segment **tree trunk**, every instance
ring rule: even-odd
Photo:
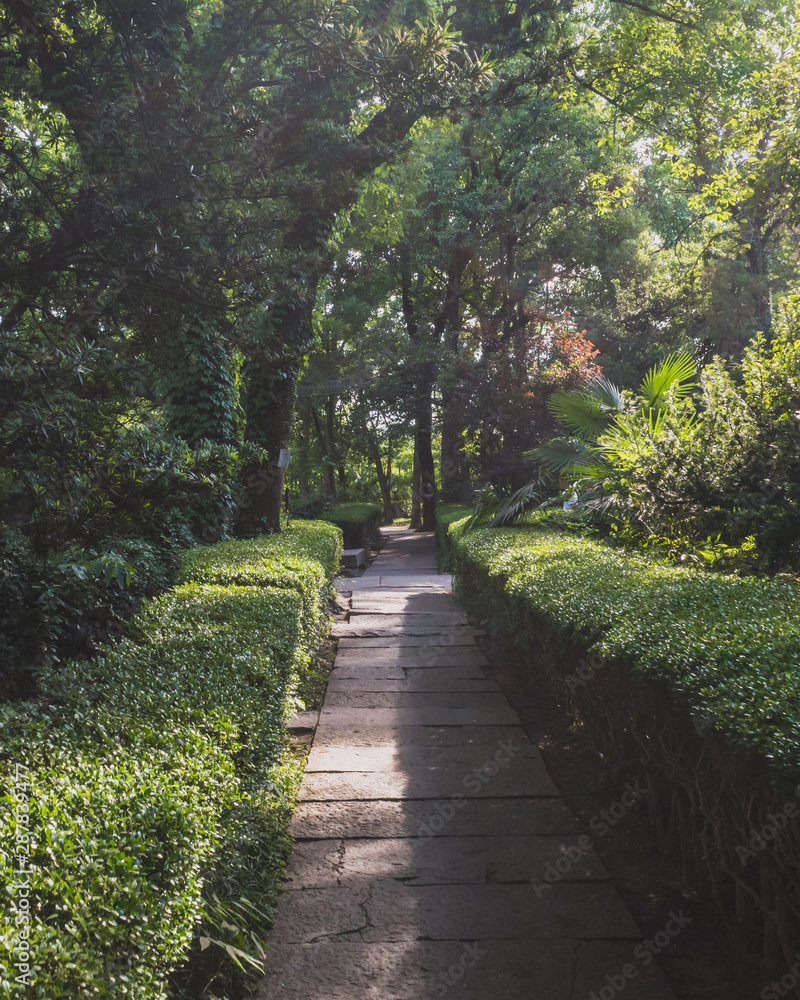
[[[772,322],[769,292],[769,278],[765,243],[760,219],[750,218],[751,227],[749,232],[750,248],[746,251],[747,261],[747,269],[752,280],[752,292],[755,317],[756,331],[762,331],[768,344],[771,343],[771,330]]]
[[[464,429],[464,418],[462,410],[457,401],[459,340],[461,329],[461,319],[460,308],[463,276],[470,259],[469,251],[462,248],[454,251],[450,261],[446,291],[442,310],[436,324],[437,339],[446,347],[451,357],[451,363],[439,380],[442,400],[441,482],[442,496],[452,500],[465,499],[469,492],[469,475],[464,466],[462,448],[462,433]]]
[[[302,354],[311,340],[311,321],[314,299],[310,296],[302,300],[288,298],[274,309],[268,318],[261,345],[253,349],[243,368],[244,398],[247,438],[267,450],[267,460],[250,468],[249,530],[279,532],[286,469],[279,468],[278,461],[281,450],[289,447]]]
[[[323,463],[322,472],[325,495],[335,500],[337,493],[334,472],[334,466],[329,447],[330,440],[327,434],[323,432],[316,411],[312,409],[312,415],[319,442],[323,450]]]
[[[306,497],[310,495],[310,487],[308,475],[310,443],[310,427],[311,415],[307,409],[303,416],[302,425],[298,431],[297,440],[299,448],[299,453],[297,458],[296,475],[301,494]]]
[[[346,489],[346,472],[336,436],[335,416],[338,397],[334,395],[327,395],[326,400],[326,429],[330,459],[335,463],[339,484],[342,489]]]
[[[416,400],[414,405],[415,421],[415,462],[414,485],[412,497],[412,528],[421,526],[424,531],[435,531],[435,510],[433,497],[435,493],[435,474],[432,449],[432,389],[433,383],[431,362],[422,353],[418,324],[411,293],[410,249],[406,244],[400,246],[401,266],[402,308],[409,339],[415,349],[414,367],[416,376],[415,383]]]
[[[435,531],[436,526],[435,515],[435,471],[432,446],[432,420],[431,389],[428,385],[426,392],[419,395],[417,407],[416,432],[416,452],[418,456],[420,481],[420,492],[422,508],[422,522],[421,526],[423,531]]]
[[[463,418],[460,407],[454,396],[453,386],[444,380],[441,385],[442,409],[441,468],[441,487],[442,497],[450,501],[468,500],[470,489],[468,470],[465,468],[462,448]]]
[[[418,454],[416,434],[414,440],[413,464],[412,479],[412,496],[410,526],[413,530],[420,527],[422,522],[420,467]]]
[[[383,467],[378,440],[374,433],[367,429],[367,440],[370,453],[375,466],[383,504],[383,524],[393,524],[393,514],[389,479]],[[391,457],[391,443],[388,449]]]

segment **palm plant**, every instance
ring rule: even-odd
[[[591,379],[575,390],[563,390],[553,393],[548,402],[549,409],[560,424],[572,433],[568,436],[558,436],[544,443],[524,456],[540,464],[542,474],[539,479],[506,498],[484,495],[467,527],[509,524],[534,506],[545,507],[548,501],[542,499],[542,487],[550,474],[566,481],[585,509],[607,508],[617,499],[609,484],[619,466],[632,467],[643,457],[670,418],[673,430],[683,434],[691,428],[693,413],[681,412],[680,404],[694,388],[697,369],[695,360],[687,351],[671,355],[652,367],[640,385],[638,394],[631,398],[606,378]]]

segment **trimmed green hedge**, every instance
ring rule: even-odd
[[[336,505],[323,516],[325,520],[338,526],[343,532],[345,548],[369,548],[380,540],[380,525],[383,514],[382,507],[368,503],[358,502],[349,502]]]
[[[436,526],[437,550],[440,567],[443,571],[450,571],[452,558],[451,541],[449,535],[449,526],[470,516],[474,512],[474,507],[456,503],[443,503],[436,506]]]
[[[268,917],[263,901],[277,878],[291,803],[293,777],[284,757],[284,720],[294,707],[293,691],[307,664],[325,612],[319,596],[339,562],[341,533],[330,525],[296,525],[290,537],[274,536],[248,542],[242,550],[227,542],[194,553],[183,565],[186,576],[196,560],[199,574],[216,578],[243,581],[243,564],[253,584],[244,586],[190,582],[147,604],[130,624],[128,637],[93,660],[68,663],[41,676],[39,701],[2,707],[4,796],[0,801],[1,872],[6,887],[0,940],[5,954],[20,959],[14,849],[22,844],[30,864],[28,943],[30,978],[26,995],[54,1000],[83,996],[162,1000],[173,975],[173,996],[194,996],[213,985],[216,995],[240,993],[247,983],[245,954],[257,954]],[[4,960],[0,996],[18,996],[17,970]],[[281,561],[270,556],[289,551],[286,586],[271,586]],[[191,951],[196,967],[175,975]],[[244,552],[261,556],[243,563]],[[23,766],[14,785],[15,765]]]
[[[543,527],[460,531],[458,523],[450,528],[458,590],[467,604],[512,637],[548,675],[550,684],[574,707],[601,752],[638,760],[650,779],[654,817],[662,831],[671,826],[670,810],[677,808],[686,868],[704,872],[721,907],[734,925],[757,898],[768,937],[785,950],[800,930],[800,909],[788,890],[800,882],[800,823],[787,822],[758,857],[744,857],[742,847],[796,795],[800,772],[800,596],[795,588],[779,582],[712,575],[659,563],[590,538],[579,538]]]
[[[293,523],[280,534],[245,540],[231,540],[211,546],[190,549],[183,558],[177,582],[195,581],[199,583],[246,586],[279,587],[297,591],[303,597],[303,625],[307,643],[315,645],[329,581],[339,570],[342,551],[342,535],[326,522],[299,522]]]

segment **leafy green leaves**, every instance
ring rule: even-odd
[[[638,675],[664,683],[691,715],[714,718],[730,745],[745,754],[755,754],[768,761],[775,775],[795,785],[800,775],[800,681],[796,668],[800,647],[800,604],[796,588],[772,581],[730,578],[670,566],[587,538],[577,539],[547,530],[495,529],[455,535],[452,539],[458,578],[483,581],[504,605],[507,621],[516,634],[535,640],[538,620],[543,620],[567,643],[578,642],[629,672],[631,684],[636,684]]]
[[[203,986],[254,983],[260,969],[260,944],[271,915],[264,901],[273,892],[287,848],[286,829],[297,779],[297,767],[283,760],[284,719],[294,708],[294,690],[325,620],[321,594],[339,561],[341,533],[330,524],[297,524],[287,534],[200,549],[183,567],[218,583],[189,583],[145,605],[130,627],[131,635],[90,660],[72,660],[42,673],[39,700],[0,708],[4,789],[7,793],[16,762],[27,764],[30,781],[28,834],[30,838],[31,962],[37,971],[30,995],[41,1000],[62,996],[164,1000],[168,976],[192,951]],[[5,793],[0,800],[0,878],[12,884],[14,847],[21,822],[16,799]],[[16,939],[13,921],[6,921],[0,932],[2,947],[12,950]]]
[[[640,392],[647,406],[663,410],[667,408],[671,402],[676,402],[686,397],[695,386],[694,380],[697,374],[697,366],[693,357],[686,352],[671,355],[658,364],[654,365],[642,382]]]

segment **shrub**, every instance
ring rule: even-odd
[[[178,580],[226,585],[280,587],[295,590],[303,596],[304,629],[312,644],[323,621],[322,610],[329,579],[338,572],[342,548],[341,531],[326,522],[295,522],[279,534],[244,540],[233,540],[206,547],[196,547],[184,555]]]
[[[12,792],[0,801],[0,828],[5,884],[12,886],[15,836],[27,816],[31,866],[30,995],[47,999],[86,996],[163,1000],[172,975],[172,996],[219,995],[239,995],[253,980],[282,860],[288,849],[287,824],[299,769],[286,759],[284,721],[294,707],[294,692],[324,617],[321,599],[331,567],[338,569],[341,535],[333,526],[307,524],[283,535],[209,547],[184,560],[183,573],[227,583],[188,582],[144,605],[129,624],[126,637],[94,659],[45,665],[40,677],[40,700],[2,708],[3,744],[1,763]],[[19,994],[10,970],[0,977],[0,996]],[[3,947],[16,947],[14,920],[4,922]],[[17,763],[29,784],[17,783],[18,801],[12,798]],[[306,554],[318,552],[326,568]]]
[[[88,716],[67,716],[59,705],[45,711],[29,706],[4,710],[4,753],[9,791],[0,802],[0,838],[5,848],[22,844],[31,851],[23,856],[29,875],[29,960],[31,975],[25,995],[49,1000],[78,996],[162,998],[165,975],[187,949],[198,916],[203,864],[219,841],[218,814],[232,804],[236,786],[231,763],[234,734],[220,725],[212,738],[190,727],[163,729],[124,713],[96,710]],[[7,913],[13,914],[15,873],[21,869],[13,850],[3,849],[3,883],[8,886]],[[21,960],[17,924],[8,918],[2,926],[2,945],[5,953]],[[14,979],[22,971],[7,963],[0,978],[0,996],[19,996],[20,984]],[[30,768],[14,780],[16,764]]]
[[[451,525],[468,517],[473,513],[474,507],[455,503],[443,503],[436,506],[436,531],[438,558],[441,570],[446,571],[451,568],[451,541],[449,535],[449,529]]]
[[[2,692],[7,699],[32,694],[36,672],[45,664],[58,662],[66,657],[84,657],[93,655],[97,645],[116,631],[118,621],[131,615],[142,600],[171,586],[177,563],[175,554],[139,538],[121,538],[108,550],[86,549],[73,545],[45,559],[36,557],[28,538],[15,529],[0,526],[0,605],[3,609],[0,648],[2,655]]]
[[[754,898],[762,910],[760,935],[785,949],[800,929],[800,912],[789,888],[800,879],[800,829],[789,823],[760,855],[743,867],[741,848],[793,795],[800,776],[800,598],[795,588],[778,582],[717,576],[671,566],[612,548],[600,541],[532,528],[481,530],[453,538],[457,585],[469,604],[503,628],[549,671],[551,685],[572,704],[602,754],[638,760],[650,779],[653,813],[661,830],[670,828],[669,810],[678,809],[684,863],[699,879],[703,870],[729,923],[736,925]],[[576,667],[579,656],[594,657],[594,666]]]
[[[324,515],[325,520],[334,524],[341,528],[344,536],[344,547],[349,548],[369,548],[380,540],[380,524],[382,517],[382,507],[367,503],[351,502],[338,504]]]

